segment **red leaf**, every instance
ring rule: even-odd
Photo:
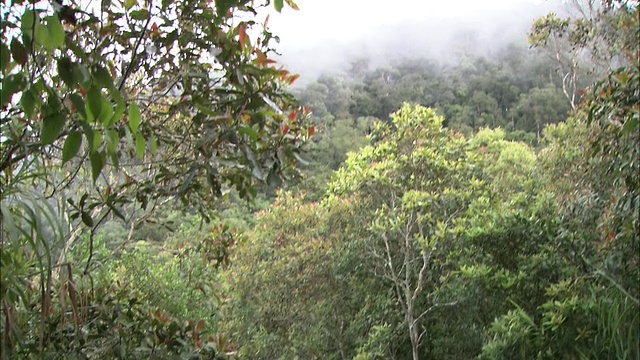
[[[269,15],[268,14],[264,22],[264,28],[267,28],[269,19]]]
[[[297,113],[295,112],[291,112],[288,116],[289,120],[291,121],[295,120],[295,119],[297,115]]]
[[[79,88],[80,92],[83,97],[86,97],[86,93],[85,89],[81,86]]]
[[[283,137],[285,134],[286,136],[289,131],[289,126],[285,125],[283,129]]]
[[[195,330],[199,332],[204,326],[204,320],[200,320],[196,325]]]
[[[290,85],[294,83],[299,77],[300,75],[298,74],[297,74],[290,76],[288,79],[288,81]]]
[[[315,130],[315,126],[313,124],[310,128],[309,126],[308,133],[308,137],[310,137],[314,134]]]
[[[158,32],[158,27],[156,23],[154,22],[151,27],[151,30],[154,32]]]
[[[280,77],[283,82],[287,77],[289,75],[289,71],[285,70],[281,70],[280,73]]]
[[[245,41],[246,37],[246,23],[242,23],[238,28],[239,39],[240,47],[243,48],[244,48]]]
[[[310,111],[308,107],[306,106],[305,105],[303,109],[304,115],[309,115]]]
[[[261,51],[256,49],[256,60],[257,64],[262,65],[266,65],[268,62],[268,60],[265,55]]]
[[[256,63],[259,65],[265,66],[266,65],[276,63],[276,61],[269,59],[266,56],[263,52],[257,49],[255,50],[256,54]]]
[[[605,245],[609,244],[615,237],[616,235],[612,230],[608,235],[608,236],[605,241]]]

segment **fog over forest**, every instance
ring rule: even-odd
[[[334,360],[475,360],[640,359],[640,10],[636,0],[120,0],[7,1],[0,11],[0,360],[45,359]]]
[[[282,55],[280,59],[286,68],[301,75],[301,80],[295,85],[303,85],[324,73],[333,73],[347,70],[351,61],[358,59],[368,59],[372,68],[403,58],[428,58],[441,62],[455,62],[463,54],[484,55],[490,57],[492,53],[507,44],[515,42],[524,45],[533,20],[551,12],[562,15],[571,11],[570,5],[560,1],[482,1],[478,2],[460,1],[454,6],[439,2],[401,1],[391,9],[381,4],[352,0],[347,2],[332,1],[315,4],[310,1],[299,1],[300,11],[285,9],[282,14],[274,13],[269,15],[269,27],[281,40],[277,48]]]

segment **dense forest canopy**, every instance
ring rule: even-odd
[[[528,43],[507,43],[488,54],[462,52],[454,61],[428,57],[405,57],[381,65],[356,57],[340,71],[328,72],[296,88],[289,87],[299,78],[275,62],[277,35],[270,32],[263,10],[299,9],[294,1],[125,1],[103,1],[81,9],[74,2],[14,1],[2,5],[0,159],[1,204],[1,358],[151,359],[640,359],[640,48],[640,14],[636,1],[575,1],[574,16],[550,14],[532,22]]]

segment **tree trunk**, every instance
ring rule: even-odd
[[[409,332],[410,336],[412,351],[412,360],[419,360],[419,337],[417,329],[417,324],[414,323],[413,306],[408,310],[406,320],[408,323]]]

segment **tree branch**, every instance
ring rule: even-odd
[[[444,307],[453,306],[457,305],[460,301],[461,300],[456,300],[451,302],[439,304],[435,304],[430,307],[419,315],[415,320],[414,318],[413,325],[415,326],[421,318],[425,316],[429,313],[437,308]]]
[[[118,90],[122,91],[124,84],[126,80],[130,75],[133,69],[135,62],[138,50],[139,47],[150,23],[152,17],[151,13],[152,5],[153,1],[149,1],[149,7],[148,12],[149,12],[147,20],[141,32],[139,37],[137,39],[132,53],[131,60],[127,67],[123,73],[118,86]]]

